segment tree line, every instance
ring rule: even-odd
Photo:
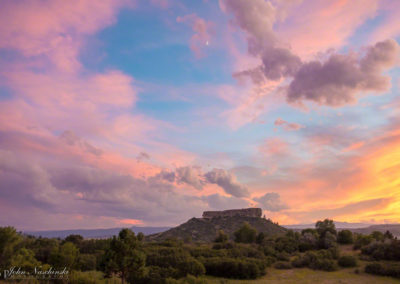
[[[343,267],[358,267],[360,258],[371,262],[364,268],[367,273],[400,277],[400,242],[389,233],[374,232],[369,235],[354,234],[348,230],[337,231],[332,220],[326,219],[316,223],[315,228],[295,232],[289,229],[284,235],[270,236],[258,231],[246,222],[235,232],[233,241],[221,230],[217,232],[213,243],[205,243],[170,239],[158,242],[148,242],[142,233],[136,234],[128,229],[122,229],[117,236],[106,239],[85,239],[79,235],[71,235],[63,239],[34,237],[18,233],[14,227],[0,227],[0,271],[14,266],[31,272],[36,266],[43,269],[67,267],[71,272],[67,283],[206,283],[203,275],[237,279],[256,279],[266,274],[269,266],[278,269],[293,269],[303,267],[317,270],[334,271]],[[351,245],[355,250],[360,251],[360,255],[349,254],[341,255],[339,245]],[[384,261],[391,261],[390,266]],[[59,279],[60,284],[66,279]]]

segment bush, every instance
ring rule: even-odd
[[[209,258],[205,260],[204,265],[206,269],[206,274],[221,277],[241,279],[254,279],[265,274],[265,265],[262,261],[254,259],[244,259],[222,258]]]
[[[285,252],[280,252],[282,253],[278,253],[276,257],[279,261],[289,261],[290,259],[290,258],[289,254]]]
[[[395,239],[391,240],[388,239],[383,242],[379,242],[375,241],[371,242],[369,245],[362,247],[362,250],[361,250],[363,254],[371,256],[373,259],[378,260],[400,260],[400,241]]]
[[[349,230],[343,230],[339,232],[338,235],[337,239],[338,243],[343,244],[352,244],[353,242],[353,235],[351,231]]]
[[[257,233],[256,229],[253,228],[250,224],[246,223],[244,223],[242,227],[234,233],[235,238],[235,242],[244,243],[253,243],[256,241]]]
[[[400,264],[396,263],[384,264],[376,262],[377,263],[368,264],[365,268],[365,272],[368,273],[378,275],[395,277],[396,278],[400,278]]]
[[[347,256],[343,256],[338,259],[338,264],[342,267],[353,267],[357,266],[357,259],[353,256],[349,255],[345,255]]]
[[[226,242],[222,243],[215,243],[212,248],[213,249],[217,250],[224,249],[230,249],[234,248],[234,244],[230,242]]]
[[[358,234],[355,239],[353,249],[356,250],[362,248],[364,246],[368,245],[372,242],[373,238],[372,237],[368,235],[364,235]]]
[[[274,265],[274,268],[279,269],[290,269],[292,268],[292,264],[290,262],[284,261],[278,261],[280,262],[276,262]]]
[[[317,258],[317,260],[311,264],[310,268],[318,270],[329,271],[333,271],[337,270],[337,266],[335,262],[331,259],[329,259]]]
[[[219,243],[223,243],[228,241],[228,236],[223,230],[219,230],[217,236],[215,240],[215,242]]]
[[[192,258],[178,264],[177,268],[178,268],[181,275],[184,276],[188,275],[189,274],[194,276],[198,276],[206,274],[205,273],[205,269],[204,265],[197,260],[193,258]]]
[[[293,267],[308,267],[312,269],[318,270],[331,271],[337,270],[337,266],[334,260],[333,259],[331,252],[328,250],[321,250],[317,252],[311,251],[306,252],[302,257],[297,256],[291,263]]]

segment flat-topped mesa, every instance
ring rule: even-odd
[[[210,219],[218,217],[232,217],[236,216],[245,217],[255,217],[260,218],[262,215],[262,209],[260,208],[246,208],[244,209],[238,209],[219,211],[204,211],[202,217],[202,218],[206,219]]]

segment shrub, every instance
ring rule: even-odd
[[[192,275],[197,276],[204,275],[205,273],[205,269],[204,265],[197,260],[193,258],[192,258],[178,264],[177,267],[179,269],[180,275],[185,276],[189,274]]]
[[[223,230],[219,230],[217,236],[215,240],[215,242],[219,243],[223,243],[228,241],[228,236]]]
[[[289,254],[285,252],[280,252],[282,253],[278,253],[276,257],[279,261],[289,261],[290,259],[290,258]]]
[[[338,264],[342,267],[353,267],[357,266],[357,259],[353,256],[349,255],[345,255],[347,256],[343,256],[338,259]]]
[[[234,245],[230,242],[226,242],[222,243],[215,243],[212,248],[213,249],[217,250],[224,249],[230,249],[234,248]]]
[[[356,250],[362,248],[364,246],[369,245],[372,241],[373,240],[371,236],[367,235],[365,235],[357,234],[355,239],[353,249]]]
[[[205,260],[204,265],[206,269],[206,274],[221,277],[243,279],[254,279],[265,274],[265,264],[261,261],[254,260],[250,259],[244,259],[222,258],[209,258]]]
[[[254,229],[251,225],[246,222],[245,222],[241,228],[234,233],[235,238],[235,242],[244,243],[253,243],[256,241],[257,233],[256,229]]]
[[[312,269],[319,270],[329,271],[333,271],[337,269],[337,265],[333,259],[332,254],[328,251],[330,250],[321,250],[317,252],[311,251],[306,252],[302,257],[297,256],[291,263],[293,267],[308,267]]]
[[[343,230],[339,232],[338,235],[337,239],[338,243],[345,244],[352,244],[353,242],[353,235],[351,231],[349,230]]]
[[[280,262],[276,262],[274,265],[274,268],[279,269],[290,269],[292,268],[292,264],[290,262],[284,261],[278,261]]]
[[[397,278],[400,278],[400,264],[396,263],[384,264],[376,262],[377,263],[368,264],[365,268],[365,272],[367,273],[385,276],[389,276]]]
[[[311,263],[310,268],[318,270],[329,271],[333,271],[337,270],[337,266],[335,262],[331,259],[317,258],[317,259],[315,262]]]
[[[373,263],[366,265],[365,270],[366,273],[374,274],[379,275],[383,275],[384,273],[384,268],[382,264],[377,262]]]

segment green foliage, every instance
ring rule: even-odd
[[[361,250],[362,254],[371,256],[373,259],[378,260],[392,260],[399,261],[400,259],[400,240],[395,240],[397,239],[390,240],[388,239],[383,242],[378,242],[374,241],[372,242],[368,245],[364,246]]]
[[[337,246],[337,236],[329,231],[328,230],[325,234],[320,236],[318,245],[320,249],[326,249]]]
[[[321,237],[319,238],[324,238],[325,236],[328,232],[336,236],[337,233],[335,225],[333,221],[334,220],[326,219],[323,221],[317,221],[315,226],[319,236]]]
[[[87,271],[96,270],[97,264],[97,260],[95,255],[89,254],[80,254],[78,257],[76,268],[82,271]]]
[[[256,241],[257,233],[256,229],[254,228],[246,222],[245,222],[240,229],[237,230],[234,234],[235,238],[235,242],[242,243],[253,243]]]
[[[258,244],[262,244],[266,236],[263,232],[261,232],[257,235],[256,242]]]
[[[341,244],[352,244],[353,242],[353,233],[349,230],[343,230],[338,233],[337,242]]]
[[[0,227],[0,268],[5,268],[9,266],[10,266],[10,264],[11,258],[18,248],[18,245],[22,242],[22,238],[20,234],[17,233],[15,228],[11,227]]]
[[[139,243],[135,235],[131,230],[127,229],[122,229],[117,237],[113,237],[109,248],[106,252],[105,259],[105,270],[108,277],[114,274],[119,275],[123,282],[126,278],[130,282],[136,281],[135,279],[143,277],[144,273],[144,269],[146,256],[143,252],[138,249]]]
[[[179,280],[172,279],[170,278],[165,280],[164,284],[206,284],[209,282],[205,279],[200,279],[195,277],[191,275],[188,275],[188,276]],[[163,282],[157,282],[157,284],[161,283]]]
[[[357,261],[356,257],[349,255],[344,255],[346,256],[341,256],[338,260],[338,262],[339,266],[344,267],[353,267],[357,266]]]
[[[51,253],[49,257],[49,264],[53,265],[56,268],[61,268],[65,267],[69,269],[75,268],[76,261],[79,254],[79,251],[74,244],[70,242],[65,242],[62,246],[54,248]]]
[[[84,239],[81,235],[75,234],[71,234],[73,235],[70,235],[65,238],[65,242],[69,242],[73,243],[76,247],[80,247],[80,245],[84,240]]]
[[[202,263],[192,257],[188,251],[181,247],[153,247],[146,250],[147,257],[146,261],[146,265],[151,266],[155,266],[167,268],[172,268],[176,271],[175,275],[171,275],[168,277],[183,277],[189,274],[197,276],[205,274],[205,269]],[[211,249],[208,250],[212,251]]]
[[[318,233],[315,231],[317,230],[309,229],[305,229],[307,230],[303,230],[300,238],[299,241],[298,247],[299,251],[304,252],[310,250],[316,249],[318,246]]]
[[[145,236],[144,235],[142,232],[139,232],[137,235],[138,242],[139,241],[143,241]]]
[[[285,235],[287,236],[279,237],[275,240],[275,250],[279,252],[283,252],[292,253],[298,250],[299,248],[299,241],[295,235]]]
[[[217,250],[222,249],[230,249],[234,248],[234,244],[231,242],[225,242],[223,243],[217,243],[213,244],[213,247],[212,248]]]
[[[292,262],[292,266],[295,267],[308,267],[312,269],[318,270],[331,271],[337,270],[337,268],[336,264],[334,260],[334,256],[335,256],[332,251],[328,250],[321,250],[314,252],[315,251],[310,251],[306,252],[303,256],[299,256],[295,258]]]
[[[53,251],[58,251],[59,243],[59,241],[55,239],[43,238],[38,238],[31,244],[29,248],[34,251],[36,259],[41,262],[44,263],[50,263],[50,256]]]
[[[223,243],[228,241],[228,235],[226,234],[225,233],[223,230],[219,230],[217,236],[215,240],[215,242],[219,243]]]
[[[204,260],[204,264],[207,274],[210,275],[229,278],[242,279],[255,279],[265,274],[265,264],[260,260],[247,258],[247,259],[221,258],[209,258]]]
[[[353,248],[355,250],[362,248],[364,246],[368,245],[372,242],[373,238],[369,235],[356,234]]]
[[[384,238],[387,239],[394,239],[394,238],[393,234],[389,231],[387,230],[384,235]]]
[[[19,267],[23,270],[32,271],[36,267],[40,267],[41,263],[35,259],[33,251],[25,248],[22,248],[16,252],[11,258],[11,262],[10,265],[12,266]]]
[[[386,263],[388,264],[381,263],[375,262],[377,263],[373,263],[366,265],[365,270],[366,273],[374,274],[378,275],[395,277],[396,278],[400,278],[400,264],[398,263]]]
[[[293,268],[291,263],[287,261],[279,261],[274,264],[274,268],[279,269],[291,269]]]
[[[383,241],[384,239],[385,238],[383,233],[378,231],[374,231],[371,233],[371,237],[377,241]]]

